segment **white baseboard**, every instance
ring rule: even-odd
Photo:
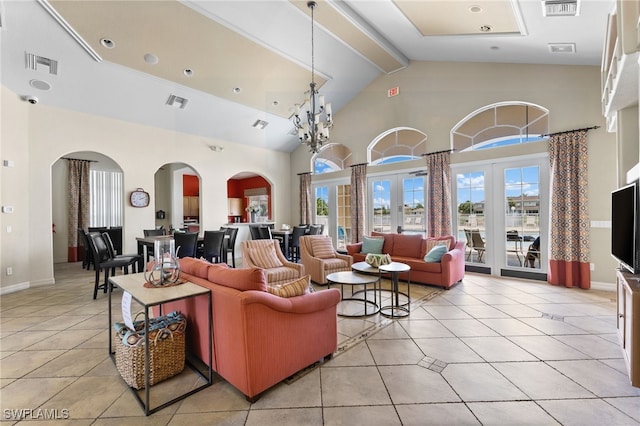
[[[0,295],[3,295],[12,293],[28,289],[30,286],[29,282],[23,282],[25,283],[20,283],[8,286],[0,287]]]
[[[591,281],[591,289],[598,290],[616,292],[616,284],[614,283],[602,282],[597,282]]]

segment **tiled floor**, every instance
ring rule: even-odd
[[[390,320],[376,316],[365,319],[339,319],[341,351],[332,360],[288,383],[282,383],[267,391],[255,404],[249,404],[240,393],[220,379],[212,386],[146,418],[107,355],[107,297],[100,293],[97,301],[92,300],[92,272],[82,271],[79,264],[56,265],[56,285],[31,289],[0,297],[0,381],[3,424],[12,424],[12,410],[32,409],[32,415],[70,417],[37,424],[110,425],[394,425],[522,425],[623,425],[640,424],[640,388],[630,387],[615,329],[615,294],[553,287],[544,283],[467,274],[463,283],[430,299],[424,286],[412,286],[413,309],[408,319]],[[366,328],[370,335],[365,340],[357,338]],[[121,291],[114,291],[114,300],[117,304]]]

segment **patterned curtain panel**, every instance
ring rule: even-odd
[[[350,166],[352,167],[351,179],[351,242],[356,243],[362,241],[365,230],[367,188],[366,179],[367,163]]]
[[[548,282],[554,285],[574,286],[586,289],[590,288],[590,239],[588,209],[588,172],[587,168],[588,150],[585,130],[553,135],[549,142],[549,151],[551,170],[551,211],[550,234],[550,252]]]
[[[299,175],[300,177],[300,197],[299,195],[300,203],[300,224],[311,224],[312,222],[313,211],[312,208],[313,206],[311,194],[311,173],[304,173]]]
[[[90,209],[90,161],[83,160],[67,159],[68,169],[68,229],[68,262],[74,262],[81,260],[79,254],[78,245],[78,228],[86,229],[89,227]]]
[[[428,237],[437,237],[452,234],[451,215],[451,183],[450,152],[442,152],[428,155],[427,158],[428,175],[427,179],[429,198],[428,221]]]

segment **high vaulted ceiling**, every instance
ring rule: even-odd
[[[293,151],[299,144],[290,121],[294,103],[301,103],[311,80],[311,22],[306,0],[209,0],[119,0],[115,1],[63,0],[2,0],[0,4],[1,83],[22,97],[38,97],[38,105],[49,105],[207,137],[283,151]],[[318,0],[314,12],[315,80],[338,116],[340,108],[378,76],[405,68],[412,61],[451,61],[593,65],[600,65],[608,12],[612,12],[615,0],[578,0],[578,16],[545,16],[543,0]],[[253,126],[258,120],[268,123],[263,129]]]

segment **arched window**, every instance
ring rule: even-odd
[[[524,102],[504,102],[490,105],[475,111],[467,116],[456,125],[451,132],[452,147],[456,151],[463,151],[493,148],[517,144],[539,141],[545,139],[539,135],[548,134],[548,110],[537,105]]]
[[[415,129],[402,127],[391,129],[383,133],[373,140],[368,147],[367,155],[369,164],[381,164],[412,160],[421,157],[422,154],[426,153],[426,147],[427,135],[420,131]]]
[[[326,145],[320,152],[311,157],[311,169],[315,175],[334,171],[343,170],[351,166],[352,162],[352,153],[350,149],[341,144],[334,143]]]

